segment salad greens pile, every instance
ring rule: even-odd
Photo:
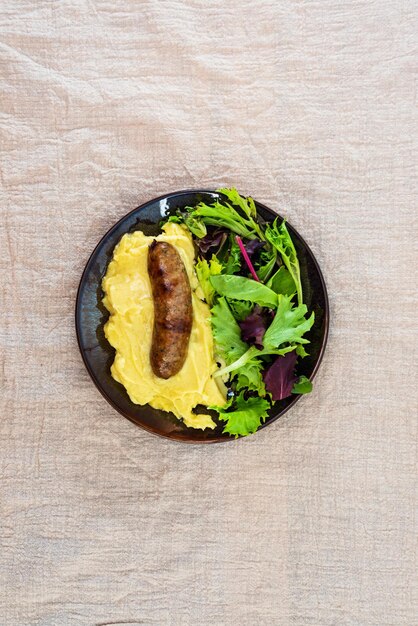
[[[295,372],[298,358],[303,358],[307,353],[304,346],[309,343],[305,336],[314,323],[314,313],[309,314],[304,303],[299,263],[296,251],[284,220],[266,224],[259,218],[253,198],[243,198],[235,189],[219,189],[212,204],[201,202],[195,206],[186,208],[169,217],[169,221],[185,224],[194,237],[198,252],[196,271],[205,300],[211,308],[211,318],[216,358],[221,368],[213,375],[228,386],[228,403],[222,407],[211,407],[225,424],[223,432],[235,436],[244,436],[255,432],[265,420],[272,405],[294,393],[298,394],[309,393],[313,384],[304,376],[296,377]]]

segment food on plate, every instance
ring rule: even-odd
[[[192,411],[196,406],[225,405],[224,385],[216,381],[211,375],[218,369],[215,359],[209,307],[197,294],[201,292],[194,268],[195,251],[191,235],[183,226],[168,222],[163,228],[163,232],[156,237],[147,237],[141,231],[125,234],[115,248],[102,283],[102,287],[105,295],[103,301],[110,314],[104,328],[106,338],[115,349],[115,355],[111,370],[112,377],[124,386],[132,402],[142,405],[148,404],[154,408],[171,412],[188,426],[195,428],[215,428],[215,423],[210,415]],[[148,268],[149,249],[154,241],[170,243],[179,254],[188,277],[192,294],[193,323],[185,362],[180,371],[166,380],[155,375],[152,369],[150,357],[152,345],[154,310],[154,302]]]
[[[148,271],[151,282],[154,304],[154,319],[153,336],[150,357],[152,370],[156,376],[167,379],[178,373],[184,364],[187,354],[192,324],[192,301],[190,283],[183,263],[175,247],[171,243],[154,240],[148,248]]]
[[[224,425],[223,432],[237,437],[253,433],[262,425],[273,405],[294,393],[310,393],[313,384],[304,376],[297,376],[298,363],[307,355],[308,333],[314,322],[314,312],[309,313],[304,302],[300,267],[297,252],[284,220],[265,223],[258,214],[253,199],[243,197],[234,189],[219,189],[208,203],[203,201],[168,216],[162,226],[162,233],[156,237],[147,237],[139,231],[124,235],[116,248],[103,281],[104,303],[111,315],[105,327],[106,337],[117,352],[111,370],[113,378],[124,385],[133,402],[172,412],[188,426],[196,428],[216,427],[213,418],[195,407],[202,405],[208,407],[216,420]]]

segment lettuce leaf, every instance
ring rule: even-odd
[[[242,339],[247,343],[256,345],[261,350],[263,346],[262,340],[266,330],[266,321],[262,308],[257,304],[251,314],[246,317],[243,321],[239,323]]]
[[[293,306],[291,300],[290,296],[279,294],[278,297],[279,305],[273,321],[265,333],[263,340],[263,345],[265,349],[277,347],[285,343],[292,343],[305,344],[310,342],[302,336],[312,327],[314,321],[314,313],[306,320],[307,309],[306,305]]]
[[[277,251],[274,247],[270,245],[268,249],[263,249],[260,254],[260,257],[258,262],[255,266],[257,274],[261,282],[265,282],[269,277],[273,271],[277,261]]]
[[[238,322],[240,322],[250,315],[255,305],[251,302],[243,300],[242,301],[228,298],[226,298],[233,315]]]
[[[296,348],[296,352],[299,357],[303,358],[310,355],[309,354],[307,351],[306,351],[304,346],[302,345],[298,345]]]
[[[266,389],[262,374],[264,363],[259,359],[253,359],[252,361],[248,362],[241,368],[237,369],[233,374],[237,375],[236,386],[237,390],[246,390],[255,391],[260,397],[264,397],[266,394]]]
[[[300,376],[293,386],[292,391],[292,393],[297,394],[306,394],[311,392],[313,387],[313,385],[311,381],[305,376]]]
[[[244,436],[255,433],[267,416],[270,405],[268,401],[259,397],[250,397],[246,399],[243,390],[232,402],[232,406],[228,405],[225,407],[210,407],[218,412],[220,420],[226,422],[223,432],[236,436]]]
[[[205,223],[198,219],[196,219],[193,215],[189,215],[185,217],[184,222],[188,229],[199,239],[205,237],[207,234],[207,229]]]
[[[234,236],[231,233],[230,238],[230,245],[229,252],[225,267],[225,274],[233,274],[241,270],[242,257],[239,246]]]
[[[269,280],[266,284],[270,288],[276,293],[285,295],[292,296],[296,293],[296,286],[294,280],[289,272],[285,266],[281,266],[278,270]]]
[[[258,239],[251,239],[244,244],[246,250],[249,257],[250,258],[255,255],[258,251],[266,245],[266,242]]]
[[[244,300],[259,304],[271,308],[277,308],[277,294],[266,286],[252,279],[234,275],[221,275],[211,277],[211,283],[217,293],[223,296],[239,300]]]
[[[277,217],[273,223],[266,226],[265,235],[266,239],[277,249],[281,256],[284,263],[295,283],[298,301],[299,306],[303,304],[303,297],[299,263],[294,245],[286,226],[284,219],[280,225],[277,224]]]
[[[204,259],[199,260],[195,265],[196,273],[206,301],[210,307],[212,305],[215,291],[210,281],[210,277],[216,275],[220,274],[223,268],[222,263],[221,265],[214,254],[209,262]]]
[[[228,373],[234,372],[239,370],[260,357],[270,355],[283,355],[294,350],[296,346],[294,344],[280,348],[263,349],[261,350],[254,346],[249,347],[246,352],[245,352],[238,358],[213,374],[213,377],[223,376]]]
[[[216,226],[222,228],[226,228],[235,233],[243,237],[250,239],[257,237],[264,240],[263,232],[257,221],[257,214],[255,204],[252,198],[245,198],[241,196],[235,188],[229,189],[224,188],[216,190],[220,196],[219,200],[215,200],[211,205],[201,201],[196,207],[186,207],[189,216],[184,219],[187,225],[187,219],[195,220],[192,224],[193,228],[192,232],[199,231],[196,222],[201,223],[206,231],[206,225]],[[203,235],[196,234],[198,237]]]
[[[210,256],[211,249],[215,248],[217,252],[221,247],[222,247],[226,240],[228,236],[227,232],[224,230],[217,229],[212,232],[208,233],[202,238],[197,240],[196,244],[200,253],[202,257],[206,257]],[[212,255],[214,252],[212,249]]]
[[[271,394],[272,400],[277,401],[281,400],[287,397],[291,394],[296,378],[294,371],[297,359],[297,355],[295,351],[292,351],[283,356],[278,356],[270,367],[263,374],[266,390]]]
[[[226,197],[232,204],[240,208],[245,215],[250,219],[257,219],[257,214],[256,207],[254,201],[251,197],[244,197],[240,195],[236,188],[220,188],[216,191]]]
[[[225,299],[221,297],[217,301],[211,310],[212,316],[211,320],[216,354],[224,360],[227,365],[236,360],[246,352],[248,348],[247,344],[242,341],[240,328],[233,315]]]

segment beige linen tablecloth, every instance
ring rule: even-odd
[[[0,7],[1,107],[1,361],[0,482],[0,626],[145,625],[282,626],[415,626],[418,622],[416,563],[417,392],[416,367],[417,300],[415,290],[417,190],[416,137],[418,7],[415,1],[149,0],[3,0]],[[175,189],[233,185],[286,215],[313,247],[328,282],[332,319],[328,349],[312,393],[275,425],[246,440],[221,445],[189,447],[152,437],[117,414],[96,391],[79,357],[73,322],[76,290],[85,262],[100,237],[121,216],[147,199]]]

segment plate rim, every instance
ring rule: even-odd
[[[77,290],[75,302],[75,327],[78,347],[85,367],[93,383],[103,397],[116,411],[135,425],[156,436],[179,443],[196,444],[204,444],[225,443],[248,439],[245,437],[224,437],[220,436],[212,439],[202,440],[187,439],[170,434],[165,434],[156,431],[143,423],[139,423],[132,418],[113,401],[99,383],[96,376],[85,357],[83,347],[81,343],[81,334],[79,316],[81,293],[85,277],[90,269],[93,258],[103,243],[113,231],[117,229],[123,221],[133,214],[144,209],[153,204],[169,198],[191,194],[205,193],[214,195],[219,193],[214,189],[191,188],[163,194],[148,200],[125,214],[110,227],[99,240],[89,256],[82,272]],[[302,235],[286,220],[289,230],[295,233],[310,254],[319,277],[324,296],[324,332],[318,356],[309,380],[314,379],[322,362],[328,341],[330,321],[330,309],[328,292],[322,270],[312,250]],[[303,394],[296,394],[293,400],[281,411],[267,422],[263,423],[254,434],[272,424],[290,410],[301,398]],[[253,198],[256,204],[267,212],[280,218],[284,219],[280,214],[264,204]]]

